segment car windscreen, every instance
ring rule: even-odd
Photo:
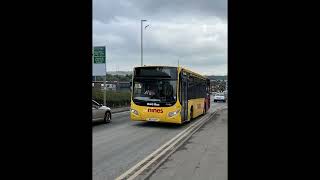
[[[97,106],[101,105],[100,104],[93,100],[92,99],[92,104]]]

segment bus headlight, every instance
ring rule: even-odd
[[[181,111],[179,110],[175,110],[177,111],[169,112],[168,115],[170,117],[172,117],[176,115]]]
[[[136,115],[139,115],[138,111],[137,111],[133,109],[131,109],[131,112]]]

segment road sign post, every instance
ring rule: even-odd
[[[95,76],[99,76],[99,75],[104,77],[104,85],[103,89],[104,95],[104,106],[106,106],[106,47],[104,46],[95,46],[93,52],[93,75]]]

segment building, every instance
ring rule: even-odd
[[[130,91],[131,87],[131,83],[129,82],[119,82],[117,86],[117,90],[120,91]]]
[[[106,81],[106,90],[109,91],[130,91],[130,89],[131,85],[130,82],[126,82],[110,81]],[[103,90],[104,84],[104,82],[102,81],[92,81],[92,88],[96,89],[100,89]]]
[[[106,81],[106,90],[109,91],[116,91],[117,89],[117,82],[110,82]],[[92,88],[96,89],[100,89],[103,90],[104,88],[104,81],[93,81],[92,84]]]
[[[219,80],[213,79],[215,80],[210,80],[210,84],[211,92],[222,92],[226,90],[226,81],[224,80]]]

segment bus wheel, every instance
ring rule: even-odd
[[[193,118],[193,106],[191,106],[190,113],[190,120],[189,120],[190,122]]]
[[[206,104],[204,104],[204,109],[203,114],[206,114]]]

